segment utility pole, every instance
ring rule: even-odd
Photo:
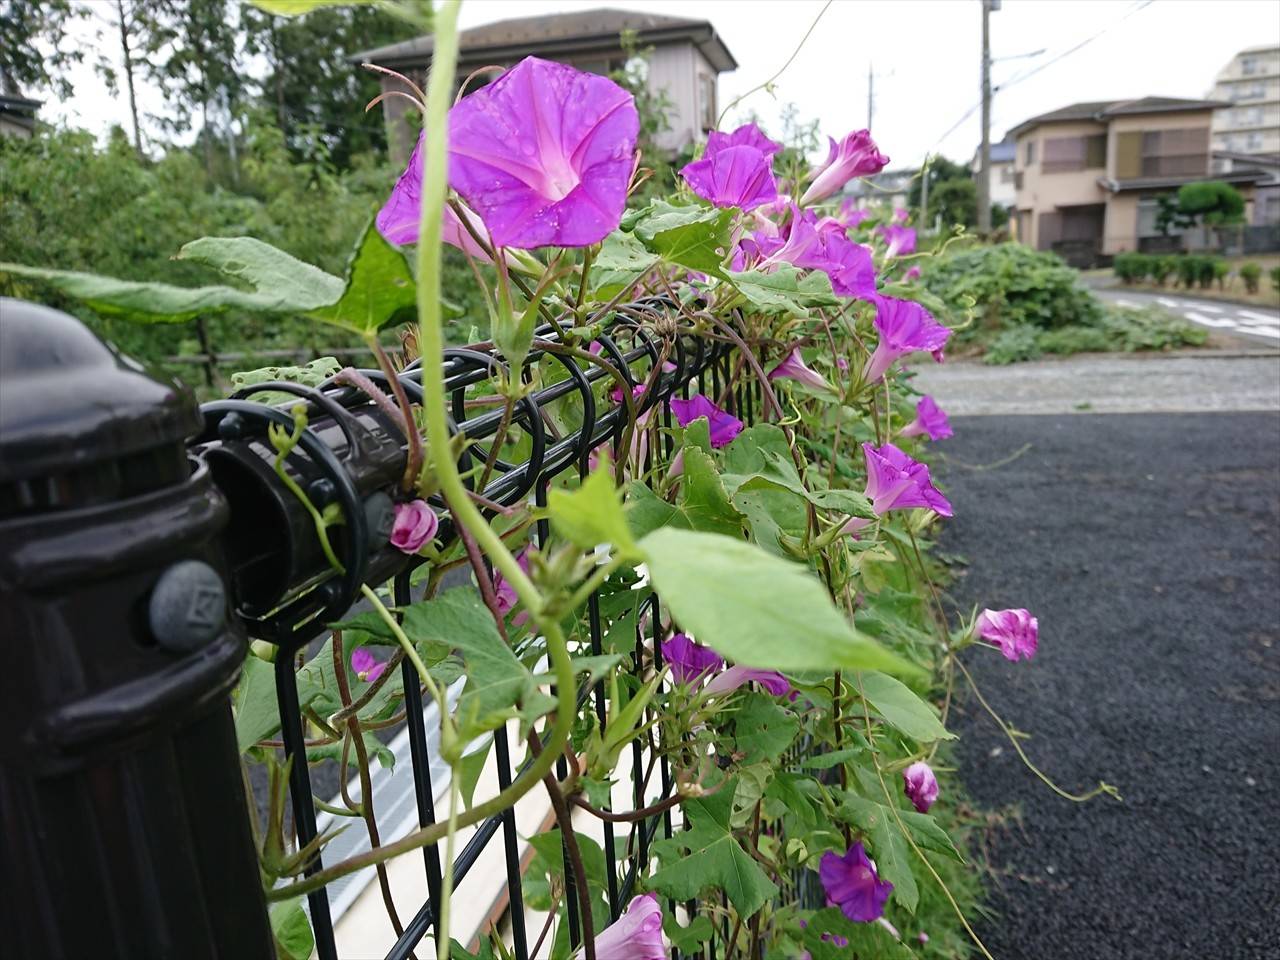
[[[990,160],[991,64],[989,34],[989,14],[1000,9],[1000,0],[982,0],[982,51],[981,74],[982,97],[981,110],[981,140],[979,164],[976,187],[978,232],[982,234],[990,233],[991,225],[990,181]]]
[[[872,127],[873,113],[873,98],[874,82],[873,65],[869,62],[868,71],[868,100],[867,107],[868,113],[867,126],[867,130],[870,131]]]
[[[925,155],[921,170],[921,195],[919,221],[918,226],[923,234],[930,233],[932,224],[929,219],[928,212],[929,172],[929,154]]]

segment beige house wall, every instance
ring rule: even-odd
[[[1137,246],[1138,192],[1111,195],[1107,203],[1103,231],[1102,250],[1103,254],[1112,254],[1135,251]]]
[[[1040,214],[1054,212],[1058,207],[1105,203],[1108,196],[1096,182],[1105,172],[1099,169],[1052,173],[1043,173],[1044,139],[1106,134],[1106,125],[1091,121],[1042,124],[1018,138],[1014,170],[1022,176],[1022,187],[1016,190],[1016,210],[1032,212],[1026,236],[1019,236],[1020,241],[1034,247],[1039,245]],[[1033,164],[1026,165],[1027,142],[1035,142]]]
[[[1137,131],[1148,132],[1181,129],[1210,129],[1212,116],[1211,111],[1202,110],[1198,111],[1173,112],[1116,117],[1110,121],[1108,129],[1107,176],[1115,177],[1116,151],[1118,134]],[[1206,163],[1203,175],[1209,175],[1209,147],[1206,146]]]

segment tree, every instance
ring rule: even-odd
[[[139,120],[136,92],[136,81],[140,66],[136,61],[136,56],[145,41],[144,33],[150,24],[146,0],[114,0],[109,8],[114,18],[105,25],[110,28],[111,42],[119,42],[121,53],[121,67],[125,79],[132,121],[134,148],[140,156],[143,152],[142,135]],[[119,82],[116,66],[106,56],[101,56],[95,67],[110,92],[118,94]],[[98,40],[105,40],[103,29],[98,30]],[[93,10],[95,14],[101,16],[100,7]]]
[[[1209,226],[1221,226],[1242,222],[1245,204],[1242,194],[1229,184],[1219,180],[1184,184],[1178,192],[1178,211],[1193,223],[1198,220]]]
[[[971,180],[972,174],[968,164],[955,163],[940,155],[936,155],[929,158],[927,170],[930,198],[943,182],[957,180]],[[921,202],[922,177],[917,176],[911,180],[908,191],[908,206],[913,209],[919,209]]]
[[[0,0],[0,88],[6,95],[19,96],[34,90],[49,89],[63,99],[70,95],[72,87],[64,72],[71,64],[82,62],[83,50],[71,44],[68,35],[69,28],[74,21],[85,16],[88,8],[76,5],[69,0]]]
[[[931,224],[940,215],[944,229],[957,224],[971,227],[977,224],[977,196],[976,185],[971,178],[943,180],[936,188],[931,186],[926,222]]]

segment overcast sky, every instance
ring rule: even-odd
[[[992,141],[1025,118],[1077,101],[1135,98],[1150,95],[1200,98],[1209,94],[1216,75],[1242,48],[1280,44],[1280,3],[1263,0],[1004,0],[1003,9],[990,15],[994,85],[1008,84],[995,93],[992,117]],[[875,71],[873,135],[894,166],[918,164],[926,152],[940,152],[958,161],[970,158],[979,140],[981,9],[977,0],[834,0],[796,59],[777,82],[774,96],[759,91],[742,104],[776,126],[780,107],[794,101],[803,117],[820,119],[823,132],[837,137],[867,124],[868,67]],[[463,28],[508,18],[607,6],[710,19],[741,67],[721,77],[721,105],[767,79],[783,65],[825,3],[817,0],[467,0],[460,13]],[[109,95],[86,65],[77,77],[76,95],[65,104],[47,103],[42,116],[103,132],[113,123],[128,124],[127,101]],[[141,92],[143,113],[163,113],[163,104],[152,91]],[[999,61],[1045,49],[1039,56]]]

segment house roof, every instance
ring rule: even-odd
[[[617,47],[620,33],[634,30],[641,45],[687,41],[694,43],[719,72],[735,70],[739,66],[709,21],[619,9],[600,8],[583,11],[509,19],[467,29],[459,33],[459,62],[463,65],[477,61],[491,62],[536,51],[540,55],[554,56]],[[429,62],[434,44],[433,36],[424,36],[355,54],[350,60],[360,62],[367,61],[389,66],[419,66]]]
[[[36,110],[44,101],[15,96],[0,95],[0,114],[7,118],[8,122],[30,129],[34,129]]]
[[[1253,184],[1267,179],[1270,175],[1262,170],[1243,170],[1219,173],[1208,176],[1177,176],[1116,179],[1105,177],[1099,178],[1097,182],[1099,186],[1111,193],[1179,187],[1191,182],[1218,181],[1235,184]]]
[[[999,143],[994,143],[990,145],[990,159],[992,163],[1011,162],[1015,160],[1017,148],[1014,139],[1007,138]]]
[[[1230,105],[1222,101],[1149,96],[1135,99],[1077,103],[1030,118],[1017,125],[1008,132],[1006,139],[1014,138],[1040,125],[1048,123],[1091,120],[1102,124],[1116,116],[1136,115],[1196,110],[1211,110]]]

